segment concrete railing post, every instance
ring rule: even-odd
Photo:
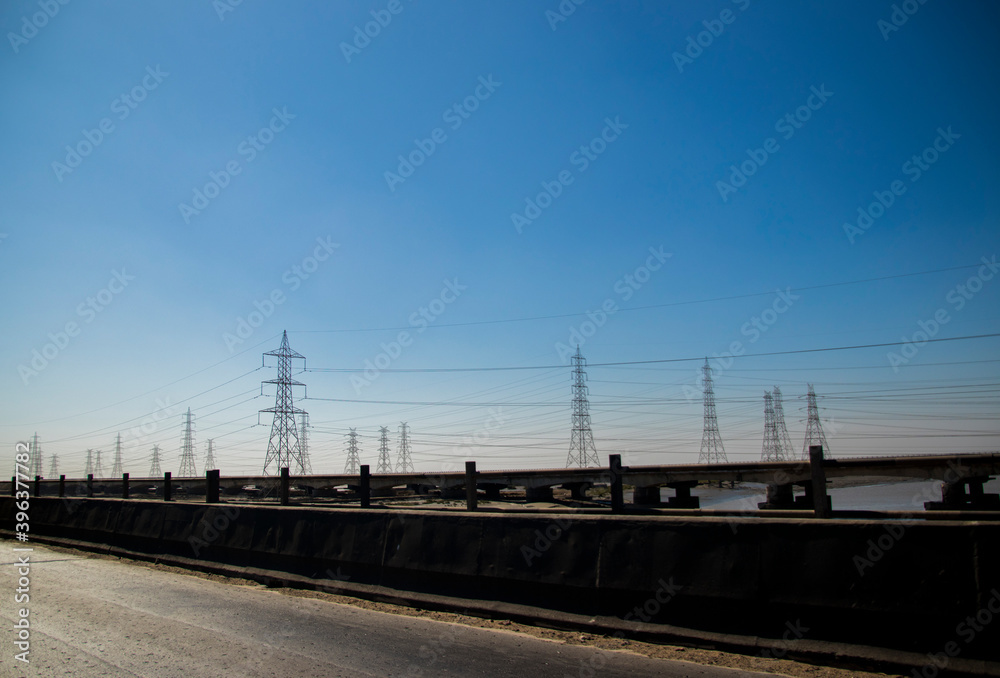
[[[37,475],[34,478],[33,496],[37,497],[41,495],[41,476]]]
[[[830,502],[828,497],[825,470],[823,466],[824,459],[822,446],[817,445],[809,447],[812,496],[814,505],[815,517],[820,518],[831,518]]]
[[[279,493],[280,505],[285,506],[289,505],[289,496],[290,482],[289,467],[283,467],[280,471],[280,482]]]
[[[87,474],[87,497],[94,497],[93,482],[93,478],[94,478],[93,474]]]
[[[65,481],[66,475],[59,475],[59,497],[65,497]]]
[[[11,478],[11,496],[16,496],[16,476]]]
[[[163,493],[164,501],[171,501],[172,497],[172,475],[169,471],[164,473],[164,491]]]
[[[206,471],[206,503],[219,503],[220,499],[220,471],[217,469]]]
[[[370,465],[360,465],[360,485],[359,490],[360,504],[361,508],[370,508],[371,504]]]
[[[467,510],[472,511],[476,511],[478,504],[478,497],[476,461],[465,461],[465,480],[466,494]]]
[[[624,507],[623,482],[622,475],[621,455],[617,454],[609,455],[609,468],[611,479],[611,484],[610,488],[611,494],[612,512],[621,512]]]
[[[122,499],[129,499],[130,489],[129,479],[130,477],[129,473],[123,473],[122,480]]]

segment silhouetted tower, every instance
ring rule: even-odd
[[[414,468],[411,457],[410,444],[408,434],[408,427],[406,422],[400,423],[400,436],[397,454],[396,473],[410,473],[414,472]]]
[[[264,384],[276,384],[275,406],[261,411],[274,414],[271,432],[263,469],[264,475],[280,475],[280,468],[288,468],[292,472],[303,467],[303,463],[298,439],[300,434],[294,416],[305,412],[293,406],[293,386],[305,386],[300,382],[292,379],[292,360],[301,359],[305,367],[305,357],[290,348],[287,337],[287,331],[284,331],[279,349],[263,353],[262,366],[267,356],[277,357],[277,379],[262,382],[262,394]]]
[[[776,386],[773,389],[774,412],[779,445],[780,447],[782,460],[789,461],[795,459],[796,455],[789,437],[784,415],[782,394],[780,388]]]
[[[88,476],[94,473],[93,458],[93,450],[88,448],[87,452],[85,472],[84,476]]]
[[[308,414],[302,411],[300,419],[300,433],[299,437],[300,457],[300,466],[299,475],[312,475],[313,472],[309,455],[307,430],[309,426],[308,423]]]
[[[380,439],[379,456],[376,469],[376,474],[392,474],[392,467],[390,455],[389,440],[388,436],[389,428],[384,426],[380,428]]]
[[[764,396],[764,431],[761,461],[782,461],[782,456],[778,435],[772,393],[765,391]]]
[[[103,478],[104,474],[101,455],[102,455],[102,451],[99,449],[95,451],[95,460],[93,468],[93,473],[95,478]]]
[[[347,459],[345,465],[345,473],[353,475],[360,473],[360,463],[358,443],[356,430],[352,428],[347,436]]]
[[[116,438],[115,454],[111,476],[114,478],[120,478],[123,474],[122,451],[121,436],[119,432]]]
[[[198,475],[195,460],[195,448],[193,428],[193,416],[189,407],[184,417],[185,423],[181,447],[180,468],[178,472],[178,477],[193,477]]]
[[[42,476],[42,453],[37,431],[33,436],[29,448],[29,477]]]
[[[704,389],[703,393],[704,405],[704,422],[703,437],[699,457],[699,463],[724,463],[728,462],[719,430],[718,425],[712,375],[712,371],[707,358],[703,367],[703,377]]]
[[[823,431],[818,410],[816,395],[812,384],[808,384],[807,403],[807,426],[803,450],[803,459],[809,459],[809,447],[817,445],[821,445],[826,458],[830,458],[830,450]]]
[[[152,451],[152,460],[149,473],[149,477],[157,477],[163,475],[160,465],[160,449],[158,445],[154,445]]]
[[[59,476],[58,461],[58,455],[52,455],[50,459],[50,469],[49,473],[51,478],[56,478]]]
[[[587,377],[584,368],[586,364],[578,344],[576,352],[571,358],[573,381],[572,394],[571,440],[566,463],[567,468],[576,466],[581,467],[601,466],[597,453],[593,438],[589,411],[588,388],[586,384]]]
[[[213,439],[207,439],[207,449],[205,463],[205,470],[208,471],[217,469],[214,453]]]

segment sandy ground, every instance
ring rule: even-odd
[[[274,589],[278,594],[319,600],[397,615],[426,618],[474,627],[517,633],[557,643],[588,646],[609,650],[624,651],[649,657],[786,676],[812,678],[869,678],[900,675],[867,672],[815,665],[789,660],[768,658],[678,646],[656,644],[587,633],[562,631],[516,623],[505,619],[490,619],[377,602],[318,591],[283,588]],[[141,567],[187,575],[238,586],[265,588],[262,584],[249,580],[204,573],[167,565],[122,559],[107,555],[88,553],[47,545],[48,548],[86,557],[119,560]]]

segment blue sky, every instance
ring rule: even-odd
[[[306,372],[315,470],[340,471],[347,428],[362,432],[362,462],[375,463],[377,427],[410,422],[417,468],[452,467],[471,457],[487,468],[563,465],[568,444],[570,377],[559,348],[605,302],[616,309],[581,346],[590,363],[696,358],[726,352],[767,353],[904,341],[942,310],[935,339],[996,333],[999,286],[981,262],[998,254],[997,5],[988,2],[914,3],[894,17],[893,2],[585,2],[563,17],[557,3],[357,2],[264,4],[202,1],[58,4],[5,2],[0,70],[8,97],[2,121],[0,277],[6,298],[0,367],[5,374],[0,439],[8,448],[35,432],[68,475],[81,473],[86,448],[109,450],[118,431],[126,436],[126,471],[145,473],[153,443],[164,449],[164,470],[176,468],[182,411],[195,412],[199,455],[213,437],[223,472],[256,472],[262,464],[271,420],[255,412],[274,404],[259,354],[277,346],[282,329],[315,370]],[[815,383],[835,455],[997,449],[997,337],[929,343],[893,367],[889,347],[716,361],[720,427],[731,460],[760,458],[763,389],[782,386],[793,442],[802,443],[806,383]],[[630,464],[696,461],[702,424],[696,361],[590,369],[594,434],[601,459],[616,451]],[[440,373],[419,369],[527,366],[550,369]],[[385,351],[390,369],[361,384],[364,367]],[[877,192],[886,203],[861,230]],[[401,330],[413,340],[392,357]],[[420,162],[409,174],[400,156]]]

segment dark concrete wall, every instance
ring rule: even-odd
[[[964,621],[992,605],[1000,612],[1000,523],[909,522],[756,518],[697,518],[572,515],[505,515],[456,512],[297,508],[86,499],[33,498],[30,513],[31,534],[95,543],[146,554],[194,558],[231,565],[277,570],[315,579],[319,587],[339,579],[412,591],[523,604],[576,613],[646,620],[704,630],[780,638],[792,626],[803,628],[808,639],[839,641],[925,653],[943,651],[947,642],[955,642],[964,658],[997,659],[1000,642],[1000,615],[976,631]],[[0,530],[13,530],[14,500],[0,497]]]

